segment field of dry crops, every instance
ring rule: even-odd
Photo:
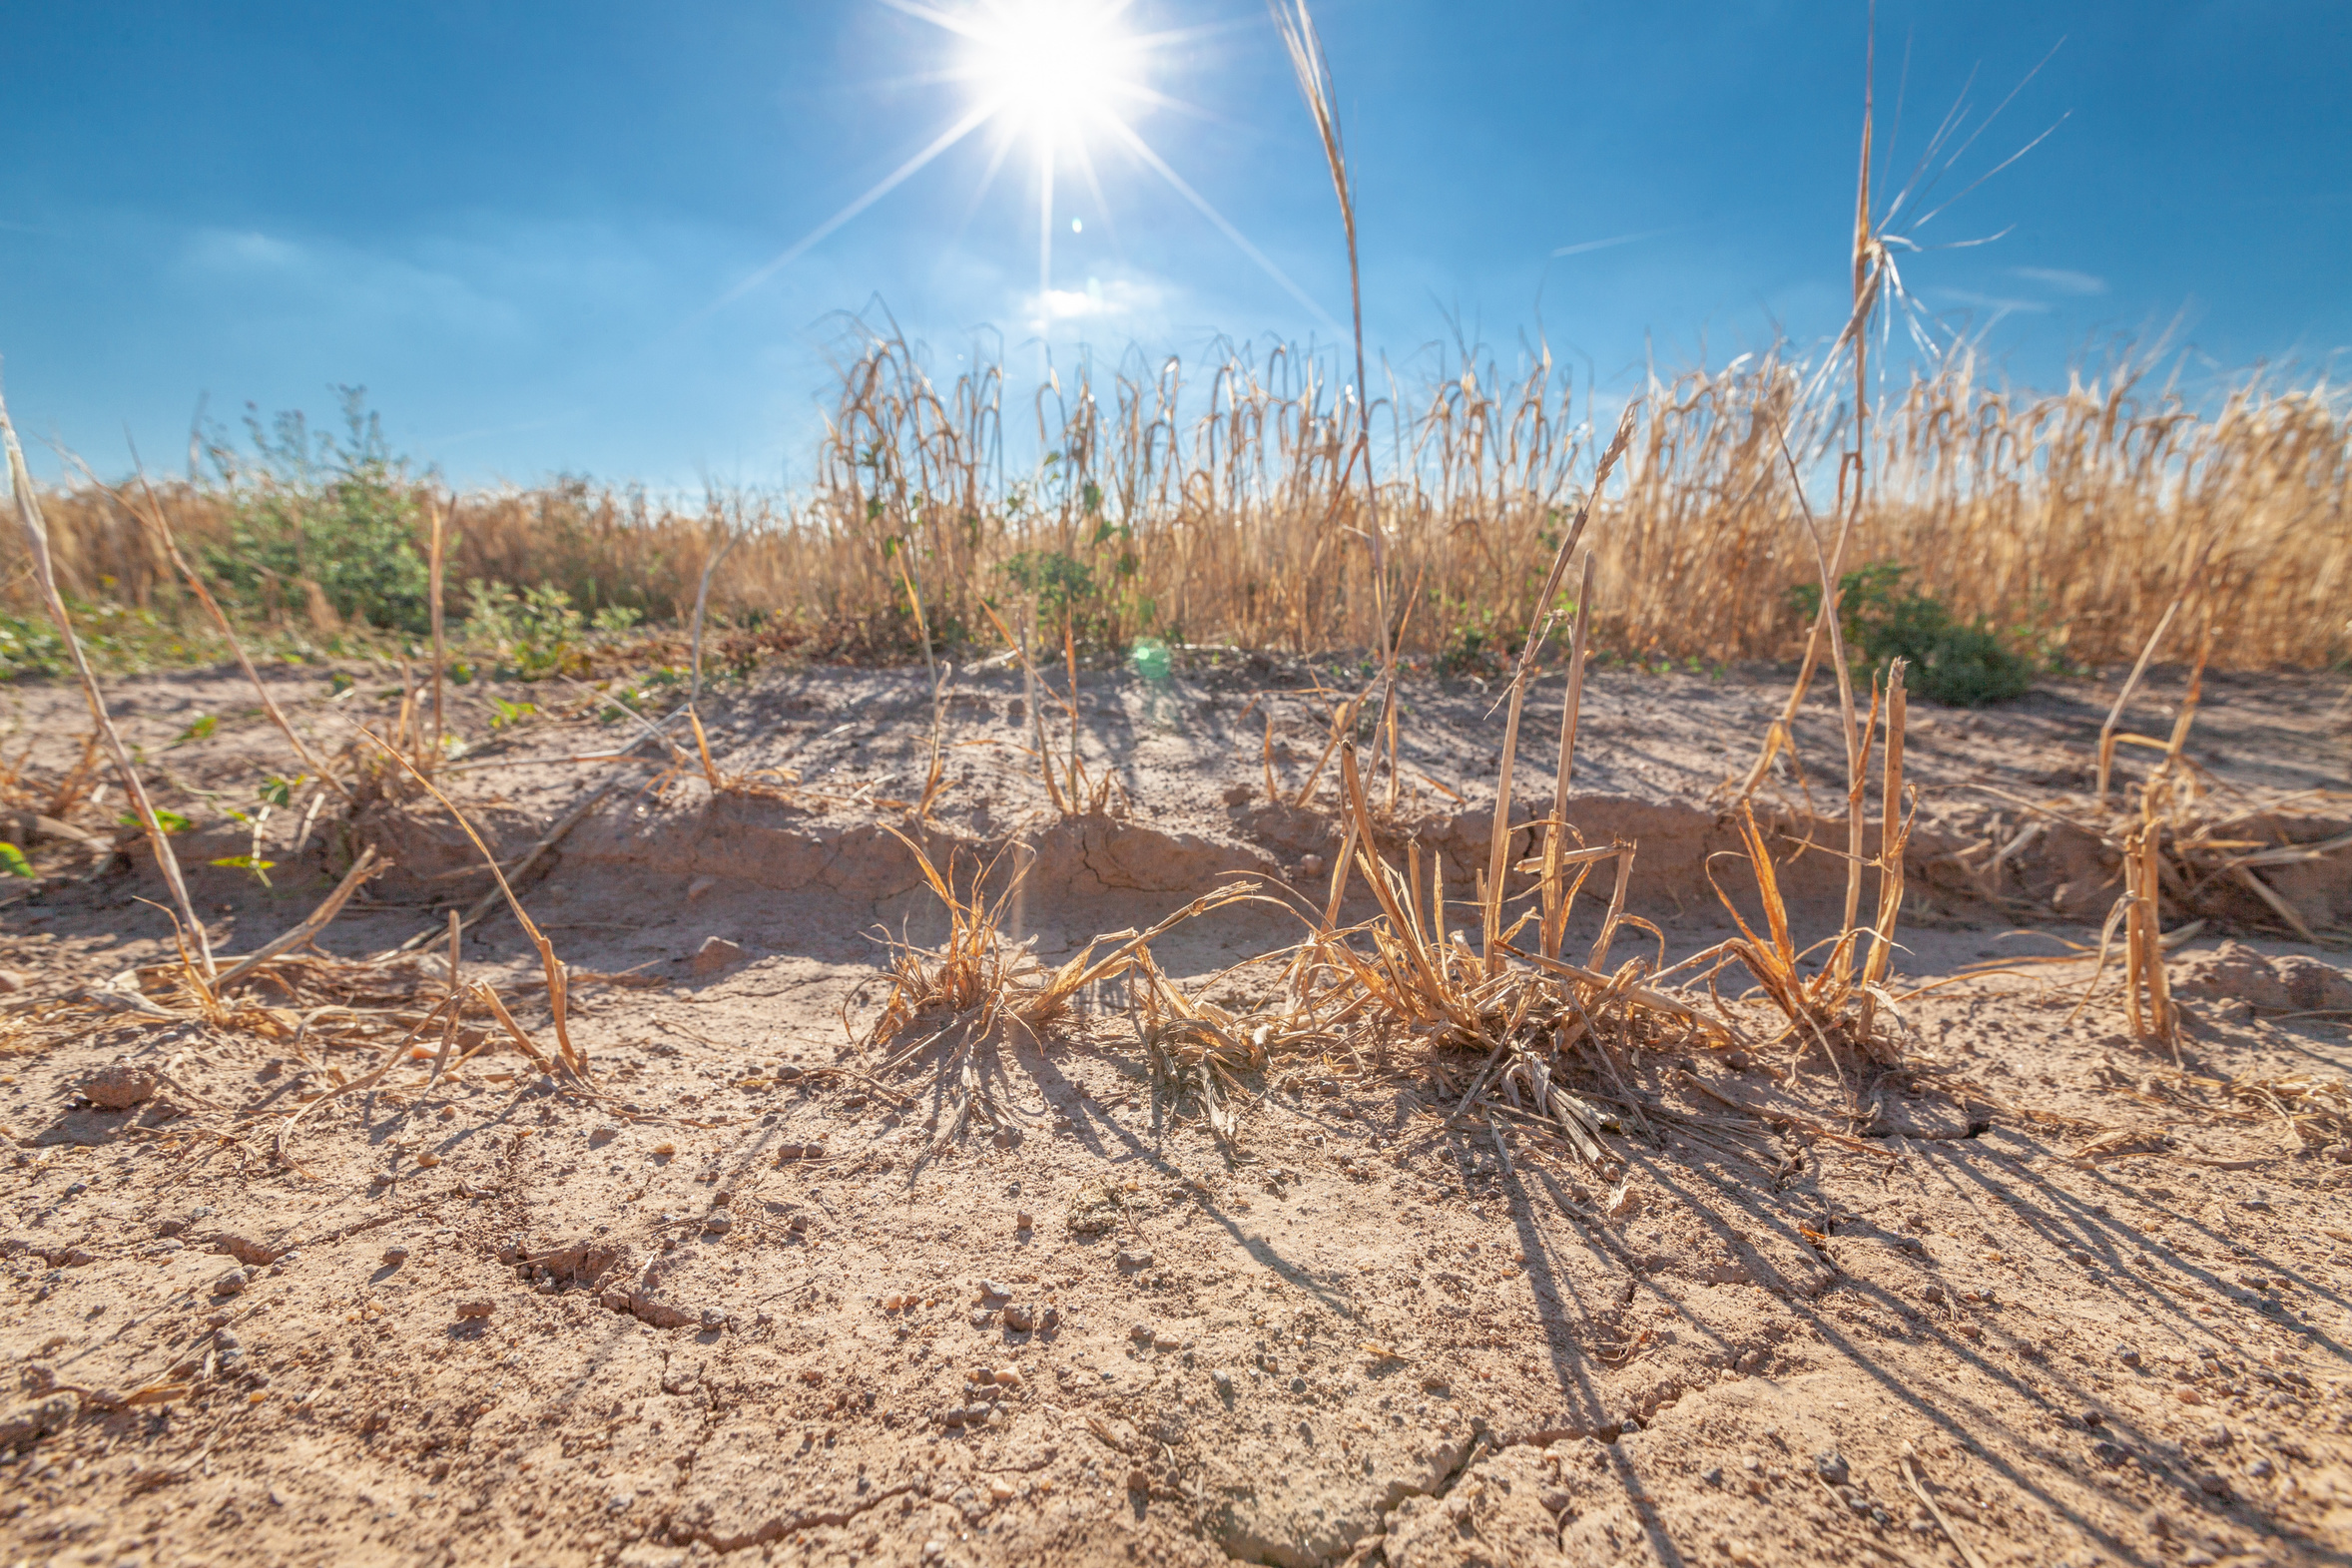
[[[986,608],[1034,607],[1050,638],[1065,618],[1093,651],[1143,638],[1297,652],[1382,649],[1489,671],[1510,656],[1536,618],[1546,568],[1613,420],[1544,360],[1510,370],[1471,356],[1376,405],[1364,448],[1326,361],[1288,349],[1100,373],[1086,367],[1024,393],[991,367],[935,382],[904,340],[878,337],[850,362],[805,494],[722,494],[683,508],[581,482],[450,497],[400,477],[394,487],[419,557],[436,507],[447,508],[449,608],[462,615],[464,583],[560,587],[583,612],[616,606],[682,625],[719,550],[709,608],[807,656],[904,662],[929,638],[996,650]],[[2132,659],[2169,604],[2192,587],[2216,634],[2216,669],[2325,668],[2352,658],[2352,417],[2336,388],[2251,379],[2191,401],[2135,363],[2044,396],[1988,381],[1964,354],[1882,399],[1865,429],[1862,504],[1847,508],[1852,418],[1814,365],[1771,351],[1643,388],[1617,483],[1596,497],[1589,534],[1598,585],[1593,648],[1621,660],[1719,663],[1795,657],[1808,623],[1790,604],[1850,521],[1842,568],[1897,565],[1908,587],[2045,664],[2087,670]],[[201,624],[167,555],[165,524],[196,560],[215,556],[280,479],[247,468],[229,485],[71,489],[46,499],[64,591]],[[256,624],[317,635],[317,595],[288,580],[243,607]],[[0,548],[14,609],[34,609],[20,540]]]

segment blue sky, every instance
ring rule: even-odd
[[[1034,132],[988,122],[783,268],[741,285],[974,109],[967,39],[880,0],[817,4],[50,4],[4,0],[13,71],[0,122],[0,346],[11,409],[46,473],[61,442],[108,475],[128,466],[127,429],[153,467],[177,467],[199,397],[232,423],[247,404],[331,413],[333,383],[364,383],[398,446],[469,484],[571,471],[668,487],[800,479],[849,311],[887,309],[946,372],[975,341],[1000,340],[1014,372],[1134,343],[1201,361],[1216,336],[1331,340],[1348,307],[1345,262],[1329,184],[1275,32],[1259,0],[1133,0],[1116,25],[1147,39],[1131,69],[1153,93],[1112,102],[1138,138],[1292,283],[1286,288],[1114,134],[1098,130],[1056,164],[1051,315],[1038,308],[1038,184]],[[1508,354],[1534,336],[1620,394],[1654,361],[1720,360],[1782,332],[1815,341],[1842,322],[1866,26],[1863,3],[1457,4],[1328,0],[1319,10],[1360,190],[1368,338],[1411,379],[1459,331]],[[1883,3],[1878,18],[1882,180],[1899,185],[1942,115],[1964,101],[1978,122],[2026,82],[1939,188],[1954,195],[2055,124],[2050,137],[1934,220],[1921,242],[2004,239],[1905,259],[1923,305],[1979,329],[2007,375],[2046,384],[2123,340],[2171,332],[2198,376],[2268,360],[2324,369],[2352,338],[2351,7],[2335,1]]]

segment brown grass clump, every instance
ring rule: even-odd
[[[1184,922],[1223,907],[1250,901],[1269,902],[1255,883],[1235,882],[1204,894],[1149,928],[1094,937],[1057,969],[1048,970],[1033,957],[1026,942],[1007,940],[1003,920],[1027,867],[1019,864],[992,896],[985,890],[999,862],[988,862],[959,879],[953,854],[944,873],[916,841],[884,824],[909,849],[949,919],[946,937],[937,948],[921,948],[901,938],[888,941],[889,994],[861,1042],[864,1051],[884,1053],[876,1075],[886,1081],[938,1047],[931,1118],[932,1153],[960,1138],[975,1113],[996,1133],[1010,1129],[1011,1113],[988,1089],[1000,1044],[1042,1046],[1047,1028],[1064,1019],[1079,993],[1148,964],[1148,944]]]

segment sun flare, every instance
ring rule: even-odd
[[[1129,90],[1140,59],[1140,44],[1119,25],[1122,7],[1099,0],[1003,0],[965,18],[969,51],[964,70],[988,108],[1015,124],[1058,140],[1091,127]]]
[[[1057,186],[1069,174],[1098,207],[1108,205],[1099,154],[1149,171],[1212,225],[1274,281],[1336,332],[1339,324],[1171,166],[1134,121],[1155,108],[1191,108],[1150,82],[1180,50],[1197,50],[1202,28],[1135,31],[1127,25],[1134,0],[879,0],[880,4],[953,36],[953,54],[921,78],[951,88],[964,100],[945,127],[865,192],[722,295],[713,309],[744,295],[793,262],[956,146],[974,137],[993,144],[969,200],[974,206],[987,192],[1015,146],[1025,143],[1036,190],[1037,286],[1031,308],[1039,325],[1102,308],[1096,296],[1052,287]],[[1069,220],[1072,237],[1088,233],[1082,219]]]

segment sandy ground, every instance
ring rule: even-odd
[[[2321,1563],[2352,1550],[2352,1154],[2342,1093],[2352,996],[2339,949],[2297,942],[2251,893],[2198,890],[2204,926],[2171,960],[2186,995],[2179,1057],[2128,1037],[2112,987],[2077,1013],[2086,964],[2028,966],[1909,998],[1906,1065],[1850,1083],[1820,1052],[1646,1051],[1624,1065],[1648,1121],[1607,1138],[1612,1166],[1596,1173],[1525,1116],[1451,1116],[1476,1057],[1416,1047],[1287,1052],[1251,1088],[1233,1143],[1155,1089],[1120,987],[1091,990],[1068,1026],[982,1063],[1005,1122],[931,1154],[944,1091],[921,1060],[892,1075],[857,1043],[883,997],[882,932],[935,941],[941,917],[897,826],[944,864],[1028,867],[1004,923],[1050,964],[1102,932],[1149,924],[1234,872],[1320,902],[1336,846],[1329,713],[1336,672],[1237,661],[1156,684],[1112,673],[1082,683],[1079,813],[1057,815],[1036,771],[1034,699],[1016,671],[959,672],[939,735],[946,788],[918,829],[933,703],[919,672],[790,671],[716,689],[705,715],[726,790],[652,761],[584,762],[638,736],[583,688],[454,688],[451,787],[510,859],[589,800],[523,894],[578,980],[568,1022],[603,1097],[561,1091],[513,1051],[489,1051],[430,1089],[395,1028],[336,1029],[320,979],[361,1009],[439,997],[440,957],[267,980],[232,1027],[132,972],[170,956],[149,860],[19,821],[41,879],[0,908],[0,959],[17,991],[0,1034],[0,1562],[1055,1563]],[[382,955],[488,885],[449,816],[413,797],[306,813],[301,787],[260,830],[274,885],[213,861],[253,851],[259,783],[292,763],[235,678],[214,671],[117,683],[113,706],[173,809],[215,950],[241,954],[300,918],[363,843],[397,860],[319,940],[329,954]],[[1907,776],[1921,795],[1898,991],[1991,956],[2063,954],[2116,895],[2087,811],[2085,764],[2112,690],[2081,682],[1982,715],[1914,709]],[[1786,677],[1605,674],[1587,684],[1570,816],[1589,840],[1639,840],[1629,907],[1659,931],[1622,935],[1611,958],[1686,956],[1727,931],[1707,870],[1751,900],[1719,786],[1749,760]],[[2189,756],[2252,800],[2263,841],[2320,842],[2352,825],[2352,733],[2339,680],[2209,680]],[[1466,905],[1484,852],[1501,725],[1492,690],[1429,681],[1406,689],[1391,857],[1412,846]],[[1764,797],[1802,936],[1834,929],[1843,868],[1824,848],[1844,772],[1833,708],[1816,702]],[[1297,918],[1264,908],[1204,917],[1154,945],[1167,973],[1239,1013],[1270,1003]],[[342,698],[317,670],[271,677],[326,750],[394,721],[398,676],[358,669]],[[81,752],[79,693],[21,685],[0,696],[26,780],[54,782]],[[468,931],[464,975],[501,982],[524,1030],[550,1037],[535,955],[503,912]],[[2276,869],[2274,888],[2320,934],[2352,924],[2352,882],[2339,855]],[[1530,699],[1514,792],[1548,807],[1560,685]],[[2167,734],[2178,674],[2153,682],[2131,728]],[[92,1104],[116,1059],[148,1097],[124,1111]],[[119,795],[73,817],[111,838]],[[493,728],[491,697],[540,709]]]

